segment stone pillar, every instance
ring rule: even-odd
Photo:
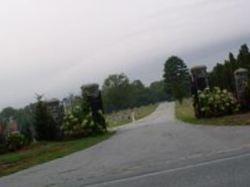
[[[198,91],[203,91],[204,89],[209,87],[208,83],[208,79],[207,68],[206,66],[196,66],[192,68],[191,67],[192,81],[192,89],[191,87],[193,98],[193,105],[195,112],[196,117],[199,118],[203,117],[203,113],[201,110],[201,109],[198,96]]]
[[[97,84],[89,84],[81,87],[83,100],[84,99],[86,99],[86,100],[90,106],[93,118],[94,121],[99,124],[105,129],[106,129],[106,123],[104,118],[103,115],[100,114],[100,112],[104,113],[103,104],[101,93],[101,92],[99,89],[99,85]]]
[[[208,80],[207,67],[205,66],[196,66],[192,68],[191,69],[192,77],[192,81],[194,85],[193,84],[194,88],[194,89],[203,91],[204,89],[208,87]]]
[[[101,95],[101,91],[99,89],[99,85],[97,84],[88,84],[90,85],[85,85],[81,87],[82,91],[82,96],[88,100],[86,101],[88,101],[93,112],[96,112],[100,110],[103,112],[103,107]]]
[[[248,83],[248,70],[246,69],[240,68],[238,69],[234,72],[235,84],[237,97],[240,103],[244,104],[246,103],[246,99]]]
[[[63,105],[61,103],[58,99],[54,99],[50,100],[46,102],[48,107],[48,109],[52,116],[54,120],[57,124],[60,124],[62,121],[64,113]]]

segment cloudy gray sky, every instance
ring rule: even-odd
[[[141,79],[146,83],[160,79],[162,75],[163,64],[167,57],[174,54],[182,57],[189,66],[197,64],[206,64],[211,68],[215,63],[224,59],[229,51],[236,52],[241,44],[250,42],[250,27],[249,16],[250,0],[138,0],[7,0],[0,2],[0,72],[0,108],[10,105],[20,107],[34,100],[34,93],[44,93],[48,98],[65,96],[69,93],[76,93],[82,84],[92,82],[101,83],[108,74],[124,72],[132,79]]]

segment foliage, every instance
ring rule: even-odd
[[[42,101],[42,97],[38,95],[37,100],[34,120],[34,124],[36,131],[36,136],[38,140],[54,140],[56,137],[56,124],[53,118],[48,109],[46,102]]]
[[[11,151],[15,151],[21,148],[25,145],[25,139],[24,135],[23,135],[20,133],[16,131],[17,132],[12,132],[7,135],[6,140],[6,145],[8,150]]]
[[[236,100],[231,93],[226,90],[221,90],[220,88],[216,87],[210,90],[209,88],[208,88],[203,91],[199,91],[198,96],[199,103],[200,109],[202,113],[202,116],[206,117],[216,117],[231,114],[237,112],[239,109],[239,105],[238,105]]]
[[[125,101],[129,101],[130,97],[129,92],[129,81],[128,77],[124,74],[113,74],[115,75],[111,75],[106,79],[105,80],[102,88],[103,94],[104,105],[105,109],[110,111],[124,109],[130,107],[129,104],[129,102],[123,102]]]
[[[6,145],[4,144],[0,144],[0,155],[6,153],[7,151]]]
[[[69,113],[65,115],[63,124],[61,127],[65,135],[65,136],[74,137],[81,137],[86,136],[87,133],[85,128],[87,121],[88,123],[87,119],[85,120],[83,120],[83,114],[80,106],[75,106]]]
[[[242,45],[237,56],[237,58],[235,58],[233,54],[230,51],[228,59],[223,62],[225,63],[218,63],[209,74],[209,78],[210,86],[213,87],[219,87],[222,89],[226,89],[232,92],[236,91],[235,90],[235,88],[234,71],[240,68],[246,68],[249,72],[249,78],[250,76],[250,53],[247,45],[245,44],[243,45]]]
[[[157,81],[152,83],[147,87],[139,80],[130,81],[125,74],[117,74],[113,75],[110,75],[104,82],[102,89],[102,93],[105,111],[109,113],[116,111],[132,108],[138,107],[167,100],[171,100],[171,95],[168,90],[166,92],[164,81]]]
[[[73,107],[73,108],[70,112],[65,115],[63,125],[62,123],[61,130],[64,132],[65,136],[70,137],[78,138],[101,133],[105,131],[106,130],[100,122],[101,121],[96,122],[94,120],[91,112],[90,107],[87,102],[83,99],[82,104],[83,105]],[[101,112],[100,114],[99,112],[99,116],[102,116]]]
[[[221,126],[241,126],[250,125],[250,113],[237,114],[224,116],[220,117],[208,118],[196,118],[194,111],[193,104],[191,99],[185,99],[181,105],[179,102],[176,102],[175,107],[175,112],[176,118],[187,123],[189,123],[198,125],[202,125]]]
[[[151,83],[149,87],[151,94],[151,99],[153,103],[164,101],[169,100],[167,101],[171,101],[173,99],[169,89],[167,88],[165,83],[164,80],[160,80],[162,81],[156,81]]]
[[[16,117],[17,111],[17,110],[11,107],[7,107],[3,109],[0,114],[0,118],[3,123],[7,123],[9,119],[14,117],[15,115]]]
[[[190,76],[188,71],[189,71],[186,65],[183,61],[183,60],[175,56],[172,56],[166,61],[164,69],[164,79],[166,87],[166,88],[170,90],[175,99],[176,99],[180,102],[182,102],[183,98],[184,98],[190,95]]]
[[[33,138],[33,134],[31,131],[34,121],[34,117],[31,105],[25,107],[20,109],[16,109],[11,107],[7,107],[2,110],[0,114],[0,122],[1,124],[5,124],[6,127],[10,119],[12,119],[16,121],[20,129],[21,133],[25,135],[28,139],[30,142]],[[1,140],[1,136],[0,138]]]

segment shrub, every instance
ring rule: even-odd
[[[37,96],[37,101],[34,116],[34,125],[36,132],[36,138],[39,140],[49,140],[47,141],[55,140],[56,138],[57,132],[56,125],[57,125],[52,116],[49,110],[46,102],[42,101],[42,96]]]
[[[63,125],[62,123],[61,130],[64,132],[65,136],[70,137],[78,137],[85,136],[86,134],[84,126],[85,127],[84,121],[83,123],[81,113],[81,108],[79,106],[75,106],[69,113],[65,115]]]
[[[7,135],[6,140],[6,146],[9,151],[15,151],[21,148],[25,145],[25,139],[24,135],[23,135],[17,131],[16,131],[14,132],[13,132]]]
[[[0,154],[3,154],[7,152],[7,149],[5,144],[0,144]]]
[[[198,94],[199,107],[203,117],[207,117],[207,118],[211,117],[215,117],[232,114],[238,111],[240,107],[232,93],[231,93],[226,90],[221,90],[220,88],[216,87],[212,89],[207,88],[203,91],[199,91]]]
[[[61,130],[63,131],[65,136],[70,137],[78,138],[87,136],[104,132],[105,129],[101,123],[98,123],[94,121],[91,112],[84,107],[76,106],[69,113],[65,115],[63,125],[61,126]],[[101,116],[102,116],[102,114],[98,114]]]

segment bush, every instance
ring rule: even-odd
[[[5,144],[0,144],[0,154],[3,154],[7,152],[7,149]]]
[[[16,131],[17,132],[13,132],[7,135],[6,140],[6,146],[9,151],[15,151],[21,148],[25,145],[25,139],[24,135],[23,135],[20,133]]]
[[[198,100],[200,109],[202,116],[207,118],[211,117],[215,117],[232,114],[233,113],[238,112],[240,107],[232,93],[231,93],[226,90],[221,90],[220,88],[216,87],[212,89],[208,88],[201,92],[200,90],[198,93]]]
[[[39,140],[44,140],[48,141],[55,140],[56,138],[57,132],[56,125],[57,125],[52,116],[48,108],[48,106],[46,102],[42,101],[42,96],[38,96],[34,115],[34,125],[36,132],[36,138]]]
[[[78,106],[77,106],[73,108],[72,111],[65,115],[63,125],[61,126],[61,130],[63,131],[65,136],[70,137],[78,138],[100,133],[104,132],[105,130],[103,126],[100,122],[95,122],[91,113],[90,112],[86,112],[86,109],[82,107]],[[101,114],[98,115],[102,116]]]

